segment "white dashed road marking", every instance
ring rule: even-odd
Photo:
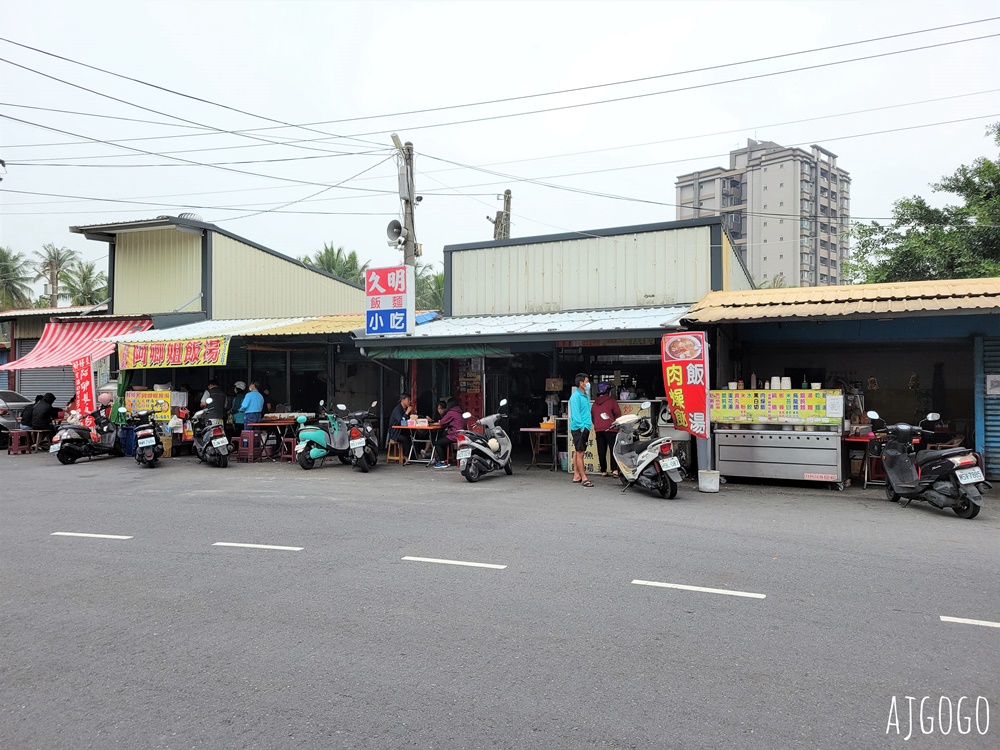
[[[1000,622],[960,618],[945,616],[940,616],[940,621],[962,624],[977,625],[987,627],[1000,628]]]
[[[131,536],[103,534],[89,533],[67,532],[54,532],[50,535],[57,536],[80,537],[108,539],[126,540],[134,538]]]
[[[405,561],[413,561],[442,564],[463,566],[476,567],[495,569],[504,569],[508,566],[503,565],[441,559],[418,557],[407,557],[400,558]]]
[[[217,542],[211,546],[233,547],[259,549],[263,549],[289,551],[301,551],[305,548],[300,547],[258,544],[243,543]]]
[[[633,584],[677,589],[691,591],[726,595],[750,598],[762,599],[767,598],[765,594],[722,589],[708,588],[681,584],[649,581],[637,579],[632,581]]]

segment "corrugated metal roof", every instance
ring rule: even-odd
[[[15,310],[6,310],[0,311],[0,319],[8,319],[22,317],[38,316],[42,315],[53,316],[69,315],[82,313],[91,310],[95,312],[108,309],[106,304],[102,304],[97,306],[92,305],[82,306],[72,306],[51,308],[34,308]]]
[[[988,278],[821,287],[766,289],[726,292],[712,292],[690,309],[683,320],[699,323],[739,322],[794,318],[807,319],[845,317],[900,317],[908,315],[940,313],[1000,313],[1000,278]]]
[[[585,310],[564,312],[477,316],[464,316],[444,318],[419,326],[413,334],[407,336],[365,337],[363,330],[355,333],[360,342],[384,341],[388,344],[401,345],[409,341],[445,338],[467,338],[473,343],[477,337],[504,336],[515,340],[518,336],[552,334],[576,338],[594,333],[620,332],[623,337],[635,331],[665,330],[678,327],[680,319],[688,312],[688,306],[679,306],[606,310]]]
[[[208,320],[170,328],[154,330],[107,339],[119,343],[137,343],[182,340],[221,336],[256,336],[323,335],[348,333],[365,325],[365,314],[340,314],[336,315],[283,318]],[[418,325],[436,316],[436,313],[420,313],[415,317]]]

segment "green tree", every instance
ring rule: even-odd
[[[894,204],[892,224],[856,223],[851,230],[856,243],[847,271],[850,278],[857,283],[872,283],[1000,276],[1000,153],[995,160],[983,157],[968,165],[962,165],[951,175],[932,185],[932,190],[958,196],[963,204],[934,208],[920,195],[902,199]],[[1000,148],[1000,123],[988,129],[996,145]]]
[[[415,292],[415,305],[418,310],[443,310],[444,300],[444,272],[436,273],[434,264],[423,264],[418,262],[415,268],[416,287]]]
[[[36,272],[35,281],[45,279],[50,285],[49,296],[52,302],[52,306],[58,306],[58,301],[62,295],[59,291],[60,280],[63,273],[74,263],[78,261],[79,255],[77,251],[66,247],[57,247],[52,243],[48,243],[43,246],[41,253],[36,251],[35,255],[37,259],[34,264]]]
[[[780,272],[767,281],[755,284],[756,288],[761,289],[771,289],[786,288],[789,286],[786,281],[784,274]]]
[[[365,270],[369,267],[370,261],[361,264],[355,251],[348,252],[342,247],[335,247],[330,244],[324,244],[323,250],[312,256],[307,255],[299,258],[300,261],[349,281],[363,283]]]
[[[105,273],[96,271],[96,262],[89,262],[77,261],[61,274],[60,281],[64,290],[61,295],[68,299],[71,305],[95,305],[104,301],[108,298],[107,278]]]
[[[30,262],[24,259],[21,254],[15,252],[9,247],[0,246],[0,310],[25,308],[31,306],[31,292],[30,283],[32,279],[33,270]]]

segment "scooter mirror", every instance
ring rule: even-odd
[[[641,405],[641,409],[646,409],[650,408],[651,404],[652,403],[648,401],[644,401]]]
[[[296,417],[296,421],[300,424],[305,424],[307,420],[306,416],[304,415],[298,415],[300,416]]]
[[[376,408],[378,403],[377,401],[373,401],[370,408],[374,409],[375,408]]]
[[[118,412],[123,414],[126,413],[127,413],[127,409],[123,406],[118,408]]]
[[[932,413],[927,414],[926,420],[932,422],[940,420],[941,416],[940,414],[935,412],[930,412]]]
[[[319,402],[319,406],[322,407],[325,405],[325,400],[320,400]]]
[[[156,401],[156,405],[161,406],[166,405],[166,401],[165,401],[161,399]]]
[[[468,419],[472,417],[472,414],[469,412],[464,412],[462,415],[464,419]]]
[[[337,404],[338,411],[339,410],[344,411],[348,410],[347,409],[346,405],[342,404]]]
[[[870,419],[880,419],[879,415],[876,411],[870,410],[866,412],[866,416]]]
[[[211,404],[213,403],[213,399],[210,397],[205,400],[206,405],[207,404]]]
[[[600,415],[602,419],[608,419],[610,418],[608,414],[606,413],[601,413]]]
[[[502,399],[499,404],[499,408],[500,406],[501,408],[506,405],[507,405],[508,402],[507,399]]]

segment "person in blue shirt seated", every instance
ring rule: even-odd
[[[410,394],[406,393],[401,393],[399,399],[399,403],[395,406],[390,415],[390,425],[394,426],[406,424],[410,415],[415,414],[415,408],[411,403]],[[403,430],[397,429],[391,427],[389,431],[389,439],[400,444],[404,458],[408,456],[412,442],[410,434]]]
[[[264,399],[259,390],[259,384],[256,380],[249,385],[250,390],[245,394],[238,410],[244,414],[244,422],[249,430],[251,424],[259,423],[262,417],[264,406]]]

